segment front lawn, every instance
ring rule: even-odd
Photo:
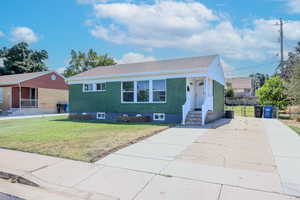
[[[290,128],[294,130],[294,131],[300,135],[300,128],[292,125],[289,125]]]
[[[110,152],[118,148],[126,145],[137,140],[151,135],[167,128],[167,125],[141,124],[109,123],[102,123],[83,121],[71,121],[65,118],[67,116],[60,116],[58,117],[52,117],[11,120],[0,121],[0,147],[25,151],[49,155],[91,162],[96,160]]]

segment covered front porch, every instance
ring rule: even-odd
[[[207,114],[209,111],[213,111],[213,80],[209,78],[204,76],[205,77],[197,77],[187,78],[186,81],[186,101],[182,108],[182,124],[199,125],[204,125],[205,123],[206,118]]]
[[[12,87],[12,108],[38,108],[38,88],[22,87]]]

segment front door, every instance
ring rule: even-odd
[[[204,90],[204,82],[200,80],[196,80],[198,81],[195,81],[195,104],[194,106],[195,110],[201,110],[203,102],[204,98],[203,100],[204,94],[203,96]]]

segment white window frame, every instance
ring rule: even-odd
[[[152,83],[151,86],[152,84],[151,91],[152,95],[151,93],[152,98],[151,96],[152,102],[157,103],[166,103],[167,99],[167,88],[166,81],[167,83],[166,79],[159,79],[157,80],[152,80],[151,83]],[[153,81],[162,81],[160,80],[164,80],[165,84],[165,90],[154,90],[153,87]],[[154,101],[153,98],[153,93],[155,92],[165,92],[165,101]]]
[[[124,104],[130,104],[134,103],[136,104],[140,104],[155,103],[153,104],[159,103],[157,104],[167,103],[167,80],[165,79],[156,79],[150,80],[144,79],[146,80],[130,80],[122,81],[121,84],[121,103]],[[157,81],[155,80],[164,80],[165,82],[165,91],[164,91],[166,96],[165,97],[165,101],[153,101],[153,81]],[[137,82],[140,81],[149,81],[149,101],[145,102],[138,102],[137,99]],[[133,89],[134,97],[134,101],[123,101],[123,92],[126,92],[124,91],[123,90],[123,82],[133,82],[134,84],[134,91]],[[161,91],[159,90],[154,90],[157,91]]]
[[[0,104],[3,104],[4,102],[4,93],[3,88],[0,88]]]
[[[104,82],[99,82],[95,83],[86,83],[82,84],[82,90],[84,93],[89,92],[102,92],[106,91],[106,83]],[[103,84],[105,85],[105,89],[103,90],[104,89],[100,90],[97,90],[97,84]],[[92,85],[92,90],[85,90],[85,85]]]
[[[165,121],[165,113],[153,113],[153,121]],[[162,116],[164,116],[160,119],[161,118],[158,119],[157,120],[155,116],[157,115]]]
[[[100,92],[98,91],[102,92],[100,91],[106,91],[106,83],[104,82],[100,83],[95,83],[95,87],[94,85],[95,89],[95,91]],[[101,85],[101,89],[99,90],[97,90],[97,84],[100,84]],[[103,89],[103,84],[104,86],[105,89]]]
[[[137,103],[147,103],[151,102],[150,95],[151,92],[150,87],[150,82],[153,82],[151,80],[138,80],[140,81],[136,81],[136,91],[137,101],[136,99]],[[138,82],[145,82],[146,81],[149,83],[148,87],[149,85],[148,92],[148,101],[138,101]]]
[[[96,119],[101,120],[106,119],[106,113],[104,112],[97,112],[96,115]]]
[[[135,81],[125,81],[121,82],[121,102],[124,103],[135,103],[137,99],[137,93],[136,95],[137,86]],[[123,93],[125,92],[133,92],[133,97],[134,95],[133,101],[124,101],[123,98]],[[133,82],[133,91],[127,91],[123,90],[123,83],[125,82]]]

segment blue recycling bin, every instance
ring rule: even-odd
[[[273,106],[264,106],[264,111],[263,109],[264,113],[264,118],[273,118]]]

